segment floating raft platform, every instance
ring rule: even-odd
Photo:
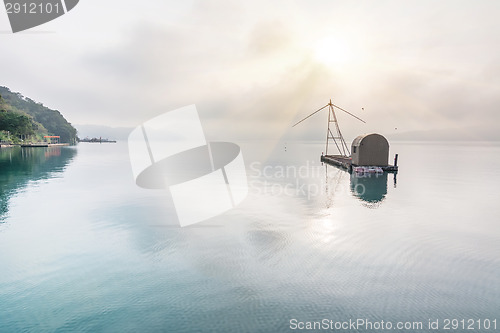
[[[351,158],[345,156],[337,155],[322,155],[321,158],[321,162],[322,162],[335,166],[339,167],[348,171],[348,172],[352,172],[353,167]],[[384,172],[397,172],[398,170],[398,166],[388,165],[386,166],[380,166]]]

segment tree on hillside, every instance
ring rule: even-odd
[[[51,109],[19,93],[12,92],[9,88],[0,86],[0,90],[4,107],[2,107],[2,102],[0,102],[0,110],[5,108],[8,112],[13,111],[17,114],[24,115],[30,119],[33,125],[32,124],[31,130],[41,134],[41,132],[47,132],[52,135],[57,135],[61,137],[61,142],[74,142],[76,138],[77,132],[75,128],[67,121],[59,111]],[[10,119],[10,124],[12,124],[12,119]]]
[[[0,115],[0,130],[7,131],[14,135],[31,135],[35,133],[32,122],[29,116],[21,115],[11,112],[2,112]]]

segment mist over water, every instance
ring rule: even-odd
[[[289,332],[291,318],[300,321],[366,319],[374,321],[422,321],[426,332],[429,319],[497,319],[500,306],[500,237],[498,193],[500,186],[500,145],[493,143],[445,143],[391,142],[391,155],[399,154],[400,173],[360,178],[318,161],[324,146],[320,143],[287,143],[286,149],[279,147],[266,159],[257,159],[260,144],[241,144],[249,181],[249,195],[236,209],[191,227],[180,228],[169,190],[146,190],[134,185],[126,143],[114,144],[82,144],[70,148],[0,149],[0,305],[0,332],[76,331],[263,332]]]

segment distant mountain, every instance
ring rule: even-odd
[[[472,126],[460,129],[447,129],[433,130],[411,131],[387,134],[387,138],[391,141],[500,141],[500,134],[495,123],[487,126],[478,127],[480,126]]]
[[[0,131],[5,131],[1,134],[5,140],[6,131],[10,132],[10,138],[14,141],[18,140],[21,135],[29,135],[39,140],[45,135],[53,135],[60,136],[60,142],[72,143],[76,141],[77,132],[75,128],[67,121],[59,111],[51,109],[17,92],[13,92],[7,87],[0,86]]]

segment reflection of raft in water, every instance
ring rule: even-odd
[[[394,187],[396,187],[396,181],[397,169],[393,170],[393,166],[384,167],[370,166],[353,166],[349,157],[339,156],[321,156],[321,161],[338,168],[348,171],[350,174],[350,185],[353,196],[361,200],[368,208],[377,208],[380,203],[384,200],[387,194],[387,189],[388,173],[394,173]]]
[[[385,198],[387,194],[387,186],[388,174],[384,172],[380,173],[375,173],[359,174],[353,172],[350,179],[351,191],[353,195],[362,201],[366,203],[372,204],[382,202]]]

